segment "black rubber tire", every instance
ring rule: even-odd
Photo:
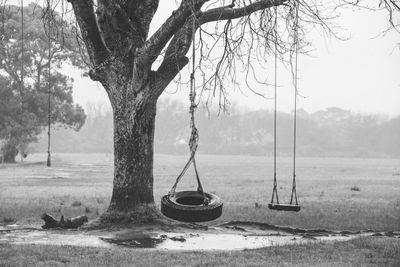
[[[209,201],[208,205],[203,204],[203,195],[197,191],[181,191],[176,193],[172,196],[164,195],[161,200],[161,211],[165,216],[175,220],[186,222],[201,222],[210,221],[216,219],[221,216],[222,212],[223,203],[221,199],[217,196],[213,194],[208,193],[204,193]],[[201,203],[194,203],[193,205],[182,203],[183,199],[190,200],[199,200]]]

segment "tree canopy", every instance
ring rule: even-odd
[[[50,29],[43,26],[43,19],[44,9],[32,4],[24,8],[24,36],[22,41],[21,8],[14,6],[5,6],[1,8],[0,13],[2,19],[0,49],[1,60],[0,65],[0,102],[0,139],[4,139],[3,150],[5,160],[13,162],[18,151],[23,152],[29,143],[36,140],[37,136],[48,122],[49,110],[49,85],[50,87],[50,113],[52,125],[64,125],[79,130],[84,123],[86,116],[81,106],[74,104],[72,96],[72,80],[61,71],[62,64],[68,61],[71,65],[80,66],[81,62],[78,56],[77,45],[72,38],[58,38],[54,25]],[[50,54],[48,37],[49,31],[51,36],[50,47]],[[49,78],[49,66],[50,68],[50,81]]]

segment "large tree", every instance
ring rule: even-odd
[[[67,61],[73,65],[78,66],[82,65],[79,54],[77,43],[74,36],[57,34],[58,28],[55,22],[56,14],[32,4],[24,8],[24,24],[22,28],[20,7],[10,5],[1,7],[0,11],[1,21],[0,30],[1,34],[0,49],[0,137],[3,141],[2,150],[5,162],[15,162],[15,158],[18,152],[24,153],[27,146],[30,142],[36,141],[44,126],[48,125],[49,103],[51,110],[51,123],[55,125],[64,125],[77,130],[84,124],[86,116],[81,106],[73,104],[72,91],[72,79],[62,73],[62,64]],[[43,27],[43,17],[53,18],[48,20],[51,24],[46,24],[47,28]],[[50,44],[48,37],[49,32],[51,37]],[[50,100],[49,97],[49,81],[50,83]],[[50,81],[49,78],[49,67],[50,69]],[[22,29],[24,31],[22,40]]]
[[[187,55],[191,46],[193,25],[201,40],[196,45],[197,55],[202,58],[195,63],[205,76],[203,83],[211,94],[218,95],[223,106],[225,93],[224,81],[228,78],[234,83],[238,70],[247,73],[246,77],[252,76],[253,67],[273,53],[276,43],[278,54],[292,53],[295,46],[306,44],[307,33],[306,28],[297,27],[296,12],[296,4],[299,9],[300,23],[305,24],[316,24],[334,35],[329,24],[333,9],[343,2],[339,2],[333,7],[331,1],[325,5],[319,1],[262,0],[254,1],[233,1],[185,0],[177,1],[177,8],[153,34],[149,34],[150,25],[154,18],[159,4],[157,0],[67,0],[71,3],[90,61],[90,76],[92,80],[100,82],[108,94],[113,109],[114,125],[114,178],[111,202],[102,219],[137,218],[146,214],[152,216],[157,214],[153,207],[153,146],[157,100],[165,89],[189,62]],[[379,1],[391,10],[398,9],[398,0]],[[279,27],[275,28],[275,7],[279,7],[277,11]],[[219,58],[214,56],[220,52]],[[342,3],[349,4],[349,0]],[[360,0],[353,3],[360,4]]]

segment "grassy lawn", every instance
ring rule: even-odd
[[[220,252],[204,252],[200,251],[188,252],[155,251],[135,250],[127,248],[101,249],[97,248],[60,247],[24,245],[20,246],[0,245],[0,266],[106,266],[237,266],[400,266],[400,239],[374,238],[358,238],[347,242],[320,244],[313,244],[297,246],[273,247],[255,250]]]
[[[342,230],[357,230],[400,231],[400,159],[299,158],[297,176],[298,195],[302,210],[298,213],[287,213],[268,210],[266,205],[270,200],[272,188],[272,158],[243,156],[216,156],[198,155],[198,163],[205,190],[219,195],[224,200],[224,210],[222,218],[208,224],[215,224],[232,220],[249,220],[305,228],[322,228]],[[21,246],[0,245],[0,265],[45,265],[49,266],[62,265],[120,265],[155,266],[216,265],[246,266],[259,265],[298,265],[303,266],[316,265],[331,266],[400,265],[400,240],[384,237],[368,237],[345,242],[278,247],[247,251],[221,252],[193,252],[143,251],[124,248],[104,249],[26,245]],[[41,213],[46,212],[58,217],[62,214],[68,217],[85,214],[94,219],[106,209],[111,194],[113,171],[113,159],[111,155],[101,154],[54,154],[52,168],[45,168],[45,155],[31,155],[24,164],[10,165],[0,165],[0,224],[15,222],[19,224],[39,226]],[[155,179],[154,190],[156,202],[167,193],[187,159],[182,156],[156,155],[154,174]],[[281,201],[289,199],[291,186],[291,158],[278,158],[278,183]],[[196,188],[194,174],[190,170],[178,188],[182,190]]]
[[[356,230],[369,229],[384,231],[400,231],[400,159],[357,159],[335,158],[298,158],[297,185],[298,196],[302,209],[299,213],[287,213],[268,210],[267,206],[272,192],[272,158],[243,156],[214,156],[200,155],[198,161],[200,173],[205,190],[219,195],[224,201],[223,217],[210,224],[232,220],[250,220],[306,228],[319,228]],[[21,224],[41,224],[40,215],[45,211],[58,217],[62,213],[66,216],[73,216],[87,213],[90,218],[96,217],[106,209],[111,195],[113,174],[113,159],[111,155],[99,154],[55,154],[53,158],[53,168],[46,168],[44,164],[45,155],[31,155],[29,161],[19,165],[0,165],[0,219],[14,220]],[[186,160],[184,156],[155,155],[154,188],[155,200],[158,205],[162,195],[168,192]],[[291,182],[291,158],[280,158],[278,164],[278,179],[280,201],[286,201],[290,198]],[[196,182],[191,169],[177,189],[196,189]],[[262,204],[256,208],[255,203]]]

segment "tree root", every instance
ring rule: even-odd
[[[144,204],[137,207],[133,210],[127,211],[108,210],[98,218],[91,221],[83,227],[83,229],[90,230],[103,230],[108,229],[113,230],[135,228],[143,228],[152,229],[154,228],[168,230],[179,227],[187,229],[197,229],[208,230],[207,226],[191,223],[184,223],[172,220],[162,215],[154,204]]]
[[[134,210],[122,211],[117,210],[109,209],[104,213],[100,217],[100,221],[104,223],[134,223],[138,224],[155,222],[162,218],[162,216],[155,206],[156,205],[150,204],[143,204],[137,206]]]

